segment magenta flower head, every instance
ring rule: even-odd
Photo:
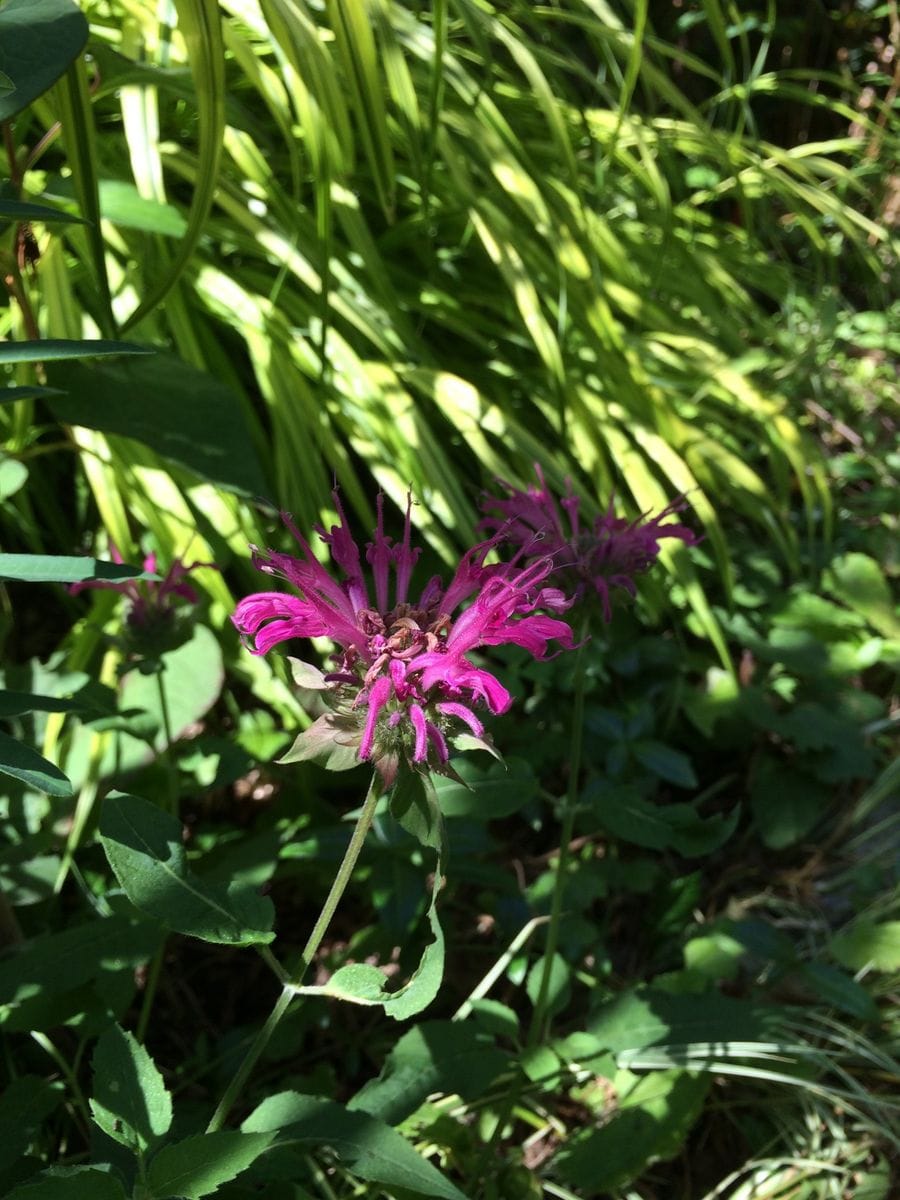
[[[635,577],[649,569],[659,556],[661,538],[676,537],[690,546],[699,540],[688,527],[674,522],[664,524],[665,519],[685,509],[685,500],[678,500],[654,517],[630,521],[615,516],[612,505],[589,525],[582,525],[579,513],[579,500],[567,480],[567,494],[557,503],[549,490],[539,464],[534,464],[539,486],[530,485],[524,492],[500,480],[507,493],[504,497],[487,497],[481,506],[485,512],[498,511],[499,517],[487,516],[480,526],[514,546],[526,560],[534,556],[549,556],[554,564],[549,580],[570,595],[570,605],[594,595],[599,596],[605,621],[611,619],[611,588],[618,587],[635,596]]]
[[[512,643],[523,647],[536,658],[547,658],[551,639],[570,649],[573,635],[565,621],[534,611],[540,607],[558,611],[566,605],[560,591],[545,584],[553,564],[546,556],[516,570],[503,565],[484,566],[484,559],[498,539],[493,537],[467,551],[447,587],[434,576],[414,600],[410,592],[413,570],[421,550],[411,547],[411,500],[407,506],[402,540],[396,545],[383,529],[383,496],[377,499],[377,529],[365,552],[374,591],[366,581],[360,549],[351,536],[338,495],[334,494],[340,524],[329,530],[317,528],[343,578],[335,579],[316,559],[309,544],[286,515],[282,517],[300,546],[302,557],[254,549],[253,562],[262,572],[287,580],[299,594],[265,591],[240,601],[232,619],[253,654],[265,654],[276,644],[295,638],[328,637],[335,645],[332,671],[324,674],[304,663],[295,663],[295,679],[304,686],[319,688],[331,709],[301,734],[283,762],[317,758],[335,770],[363,759],[376,765],[389,787],[402,761],[420,770],[449,771],[449,742],[484,738],[480,708],[497,715],[509,709],[513,697],[492,673],[473,664],[467,655],[478,647]],[[455,617],[456,609],[471,596],[471,604]]]
[[[177,556],[163,577],[155,579],[131,579],[120,582],[105,580],[92,580],[71,584],[68,590],[73,595],[87,589],[101,589],[117,591],[127,598],[126,618],[127,627],[133,634],[148,635],[170,623],[176,609],[175,600],[180,599],[192,605],[198,604],[197,591],[184,580],[187,574],[201,567],[209,567],[214,564],[197,562],[186,566]],[[157,575],[157,559],[155,553],[144,557],[143,567],[146,574]],[[116,546],[111,544],[110,553],[114,562],[122,564],[123,559]]]

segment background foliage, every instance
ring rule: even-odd
[[[890,756],[900,635],[896,604],[897,120],[900,25],[896,5],[676,4],[354,0],[7,0],[0,8],[3,314],[0,484],[3,668],[0,1020],[6,1040],[0,1108],[0,1185],[13,1196],[334,1196],[889,1197],[896,1142],[897,779]],[[278,987],[257,946],[301,944],[348,837],[339,813],[359,803],[359,779],[270,765],[309,716],[283,670],[242,653],[226,617],[255,582],[246,544],[280,543],[279,507],[306,530],[327,514],[333,479],[363,531],[379,486],[401,507],[411,485],[415,522],[436,571],[473,540],[480,492],[498,476],[524,484],[538,459],[556,487],[569,475],[589,511],[648,512],[684,492],[705,542],[671,551],[634,608],[593,634],[576,852],[552,986],[554,1037],[535,1047],[526,1034],[538,986],[569,734],[571,667],[505,661],[518,712],[495,732],[508,766],[464,765],[470,787],[440,786],[450,852],[440,907],[450,966],[435,1004],[400,1029],[377,1011],[310,997],[287,1017],[227,1129],[201,1131]],[[322,981],[347,958],[411,970],[422,950],[432,852],[383,813],[317,967]],[[112,545],[135,564],[146,551],[203,563],[201,621],[137,664],[126,656],[118,597],[70,598],[59,584],[107,572]]]

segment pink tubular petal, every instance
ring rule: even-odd
[[[375,585],[376,606],[379,612],[384,613],[388,610],[389,580],[390,565],[393,557],[390,539],[385,536],[383,525],[383,493],[379,492],[376,501],[377,520],[374,541],[367,544],[366,555],[367,562],[372,566]]]
[[[315,609],[301,600],[281,593],[258,593],[250,596],[240,601],[231,620],[245,639],[253,639],[252,653],[263,655],[276,644],[294,637],[309,637],[322,636],[328,632]]]
[[[484,731],[483,724],[468,707],[460,703],[451,701],[437,703],[436,709],[444,715],[455,717],[464,723],[476,737],[480,737]]]
[[[401,543],[395,550],[396,578],[396,589],[395,604],[399,606],[407,602],[412,571],[421,554],[421,548],[411,546],[411,517],[412,495],[408,492],[404,528],[403,539]]]
[[[426,725],[427,734],[435,749],[438,759],[441,764],[445,764],[449,759],[449,752],[445,738],[439,728],[431,722],[429,720]]]
[[[408,711],[410,719],[415,731],[415,741],[413,753],[413,761],[420,762],[425,761],[427,748],[426,727],[426,719],[423,709],[417,704],[413,703],[409,707]]]
[[[381,677],[374,683],[369,692],[367,704],[368,711],[359,751],[359,757],[364,760],[371,756],[375,732],[380,711],[388,701],[392,691],[392,685],[389,677]]]

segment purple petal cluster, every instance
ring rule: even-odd
[[[612,505],[590,524],[583,523],[579,512],[580,502],[567,481],[567,494],[556,501],[549,490],[539,464],[534,464],[539,485],[530,485],[524,491],[500,480],[507,494],[501,497],[487,497],[482,506],[488,514],[481,527],[514,546],[525,559],[549,556],[553,561],[552,582],[564,588],[573,604],[595,594],[599,598],[605,620],[611,619],[611,589],[617,587],[635,596],[635,577],[650,568],[658,558],[661,538],[674,537],[689,545],[697,543],[698,538],[686,525],[664,521],[685,508],[685,500],[677,500],[653,518],[642,517],[632,521],[615,516]]]
[[[324,677],[334,705],[341,711],[341,736],[347,738],[348,715],[357,715],[358,758],[375,763],[389,782],[401,760],[440,771],[449,761],[449,739],[464,731],[480,738],[484,731],[479,709],[499,715],[509,708],[513,697],[494,675],[470,661],[468,655],[478,647],[514,643],[538,658],[548,657],[551,640],[571,648],[573,635],[566,621],[535,611],[539,608],[560,611],[566,606],[562,592],[546,584],[554,564],[548,556],[539,557],[522,569],[500,564],[484,565],[487,554],[500,539],[495,535],[466,552],[447,586],[434,576],[417,596],[411,592],[413,571],[421,551],[411,545],[411,504],[407,506],[402,539],[396,543],[384,532],[382,496],[377,499],[377,528],[363,555],[352,536],[338,496],[334,496],[340,523],[330,529],[317,528],[342,578],[334,578],[317,560],[309,543],[286,515],[284,520],[299,545],[302,557],[254,548],[253,563],[264,573],[288,581],[298,594],[271,591],[251,595],[239,603],[232,619],[253,653],[264,654],[277,644],[295,638],[328,637],[336,646],[333,669]],[[453,613],[468,599],[470,603],[458,616]]]
[[[70,585],[68,590],[73,595],[87,589],[115,590],[125,596],[128,601],[126,621],[134,631],[144,631],[165,621],[174,614],[176,597],[193,605],[197,603],[199,598],[195,589],[184,580],[187,575],[198,568],[212,566],[212,564],[197,562],[186,566],[177,556],[161,579],[131,579],[120,582],[104,580],[90,580]],[[153,552],[144,558],[143,567],[146,574],[157,575],[157,556]],[[111,544],[110,551],[113,562],[121,564],[123,559],[116,546]]]

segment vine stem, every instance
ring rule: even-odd
[[[562,914],[562,905],[577,812],[579,783],[582,757],[586,680],[586,648],[588,640],[588,620],[586,615],[582,622],[574,672],[574,693],[568,782],[562,818],[559,855],[557,860],[543,965],[537,997],[526,1043],[528,1049],[533,1048],[544,1034],[548,1034],[550,1021],[547,1009],[554,958],[557,950]]]
[[[380,776],[376,770],[372,777],[366,797],[348,846],[321,911],[294,970],[290,974],[268,1018],[256,1036],[236,1073],[227,1088],[207,1127],[206,1132],[213,1132],[221,1128],[233,1104],[242,1091],[253,1069],[294,999],[321,943],[351,877],[366,837],[371,826],[382,791]]]

